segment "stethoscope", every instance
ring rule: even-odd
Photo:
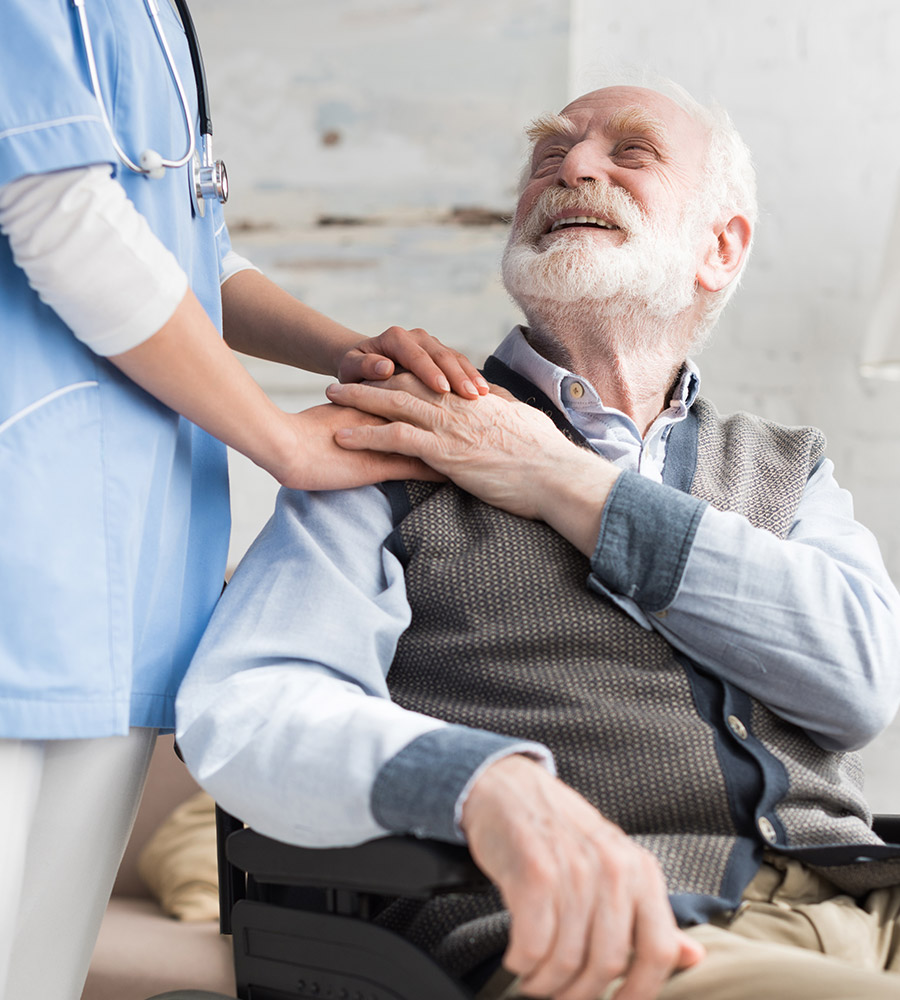
[[[162,178],[166,168],[180,168],[190,161],[192,165],[192,200],[199,215],[205,215],[205,199],[215,198],[221,203],[226,203],[229,191],[226,168],[222,160],[212,160],[212,126],[207,95],[205,71],[194,25],[185,0],[174,0],[184,28],[190,51],[196,82],[200,129],[202,140],[202,160],[197,148],[196,135],[186,95],[164,32],[159,19],[159,8],[157,0],[145,0],[153,25],[180,99],[189,143],[186,152],[179,159],[169,159],[152,149],[143,150],[136,164],[122,148],[116,137],[102,96],[94,52],[85,11],[85,0],[72,0],[78,14],[93,92],[99,107],[101,118],[119,158],[128,169],[151,178]]]

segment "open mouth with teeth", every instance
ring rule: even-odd
[[[610,230],[617,230],[620,228],[601,218],[588,216],[572,216],[555,220],[547,232],[553,233],[561,229],[579,227],[594,228]]]

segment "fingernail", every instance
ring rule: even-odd
[[[463,388],[466,393],[475,396],[479,395],[478,391],[475,387],[471,381],[467,380],[463,382]]]
[[[449,392],[451,388],[449,383],[446,377],[440,376],[437,382],[438,386],[440,390],[445,392]]]
[[[354,428],[341,428],[336,431],[335,437],[338,439],[348,439],[352,437],[354,432]]]
[[[479,389],[486,393],[490,391],[490,387],[488,383],[484,378],[480,376],[476,376],[475,382]]]
[[[378,361],[374,368],[375,373],[381,375],[390,375],[393,369],[393,366],[391,362],[386,360]]]

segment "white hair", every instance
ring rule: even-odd
[[[704,178],[700,204],[701,219],[723,223],[738,214],[747,218],[753,232],[758,216],[756,173],[750,151],[723,107],[717,103],[703,105],[678,84],[664,78],[656,78],[654,84],[648,88],[669,97],[705,129],[708,142],[704,160]],[[738,287],[750,254],[748,245],[740,270],[728,285],[712,294],[702,317],[698,337],[699,344],[708,336],[725,306]]]

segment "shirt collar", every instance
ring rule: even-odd
[[[586,379],[545,359],[529,344],[523,326],[515,326],[493,353],[495,357],[541,390],[564,414],[568,408],[563,395],[564,387],[576,379],[586,390],[580,405],[594,405],[603,411],[607,410],[595,389]],[[700,371],[691,359],[686,359],[679,378],[674,387],[669,403],[675,419],[686,415],[698,395],[700,386]]]

